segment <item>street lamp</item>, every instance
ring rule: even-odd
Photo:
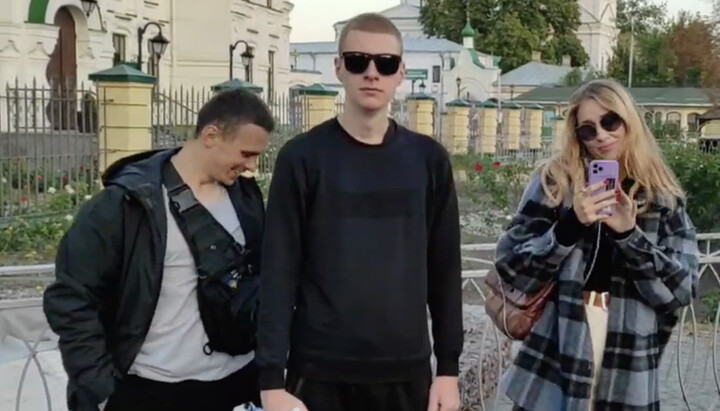
[[[138,29],[138,56],[137,61],[138,69],[141,70],[142,64],[142,41],[145,33],[149,26],[153,25],[157,27],[160,32],[150,40],[150,51],[153,55],[157,55],[159,60],[165,52],[169,43],[169,41],[162,35],[162,27],[158,23],[150,21],[145,26]]]
[[[462,81],[460,77],[458,77],[456,78],[457,92],[457,98],[460,99],[460,89]]]
[[[97,0],[81,0],[81,4],[84,12],[88,18],[90,15],[98,5]]]
[[[426,86],[424,82],[425,81],[421,81],[420,86],[419,84],[419,89],[421,94],[424,94],[426,87]]]
[[[230,80],[234,79],[233,78],[233,56],[235,48],[242,42],[245,46],[245,51],[241,55],[241,59],[244,66],[249,66],[254,56],[250,50],[250,46],[245,40],[239,40],[229,46],[230,76]],[[245,81],[249,81],[247,70],[246,72]]]

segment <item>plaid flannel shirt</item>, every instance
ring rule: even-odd
[[[535,175],[524,192],[516,215],[499,240],[496,253],[496,268],[503,279],[522,292],[535,292],[549,281],[556,281],[557,296],[549,300],[542,315],[523,344],[514,362],[502,379],[501,388],[520,409],[544,411],[588,410],[593,371],[592,345],[585,315],[582,292],[585,268],[591,263],[598,229],[591,238],[585,237],[573,246],[565,247],[555,240],[554,229],[560,211],[542,204],[544,196],[539,176]],[[595,410],[660,410],[659,367],[661,357],[679,317],[679,311],[690,304],[695,295],[698,279],[699,253],[695,229],[681,202],[675,211],[657,201],[646,213],[637,217],[635,229],[627,238],[615,241],[612,264],[609,312],[607,339],[595,403]]]

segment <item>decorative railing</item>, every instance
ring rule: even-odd
[[[711,410],[720,405],[720,365],[718,361],[718,341],[720,334],[720,233],[699,234],[699,245],[701,250],[699,295],[695,302],[682,312],[682,325],[677,328],[662,362],[663,374],[661,392],[663,409]],[[463,256],[462,288],[465,305],[466,344],[461,360],[461,393],[463,397],[463,410],[509,410],[509,403],[496,390],[499,378],[510,363],[518,345],[504,338],[485,315],[482,305],[485,294],[483,279],[494,270],[493,259],[496,244],[468,244],[462,246]],[[48,329],[42,309],[42,301],[39,297],[14,300],[0,300],[0,343],[10,336],[16,344],[14,348],[23,347],[26,353],[15,360],[22,362],[13,388],[0,384],[6,389],[18,389],[11,398],[0,392],[0,409],[57,409],[65,404],[58,398],[65,389],[53,389],[52,382],[65,384],[58,375],[61,369],[57,353],[56,336]],[[8,267],[0,267],[0,282],[49,279],[54,272],[54,264],[44,264]],[[44,363],[40,356],[53,353],[57,360],[53,363]],[[8,365],[2,363],[3,355],[0,351],[0,368]],[[34,392],[30,395],[25,392],[29,385]],[[31,375],[31,364],[37,372]],[[32,407],[28,405],[28,401],[35,401]],[[48,382],[48,375],[55,379]]]

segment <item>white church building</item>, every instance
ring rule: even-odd
[[[39,85],[69,85],[87,81],[89,74],[110,68],[120,62],[139,65],[144,72],[157,76],[162,88],[207,87],[228,80],[230,76],[230,45],[238,44],[233,51],[233,77],[248,81],[270,92],[284,93],[288,90],[290,15],[294,5],[286,0],[202,0],[171,0],[142,1],[138,0],[0,0],[0,88],[17,80],[22,86],[37,81]],[[159,55],[153,54],[153,49],[163,52]]]
[[[469,24],[463,29],[463,45],[445,39],[426,36],[420,21],[420,10],[423,0],[401,0],[400,4],[380,12],[391,20],[401,31],[405,48],[405,60],[408,71],[408,80],[398,89],[398,98],[421,91],[431,95],[441,104],[460,97],[470,100],[483,101],[492,97],[505,99],[509,97],[508,87],[498,80],[501,74],[497,64],[501,56],[493,56],[480,52],[482,45],[475,45],[473,39],[475,32]],[[577,36],[589,56],[588,66],[603,71],[611,58],[618,31],[615,24],[616,0],[578,0],[581,24],[577,31]],[[334,23],[335,41],[321,42],[291,43],[291,66],[294,72],[291,81],[291,86],[303,86],[319,81],[329,88],[341,90],[334,72],[334,60],[337,55],[337,39],[347,20]],[[564,73],[570,69],[560,66],[552,72]]]

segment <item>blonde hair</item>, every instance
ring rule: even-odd
[[[646,212],[652,203],[662,203],[673,209],[677,208],[678,200],[684,200],[685,195],[674,174],[663,160],[661,150],[641,115],[635,102],[625,88],[615,81],[606,79],[599,79],[585,83],[575,90],[570,99],[563,130],[561,136],[561,148],[541,169],[541,182],[548,204],[554,207],[562,203],[565,196],[578,191],[585,186],[586,180],[584,156],[585,150],[576,133],[578,108],[584,101],[591,99],[610,111],[617,113],[623,120],[625,127],[625,135],[621,144],[622,149],[618,160],[627,177],[635,181],[628,194],[632,199],[642,188],[647,200],[638,213]]]

